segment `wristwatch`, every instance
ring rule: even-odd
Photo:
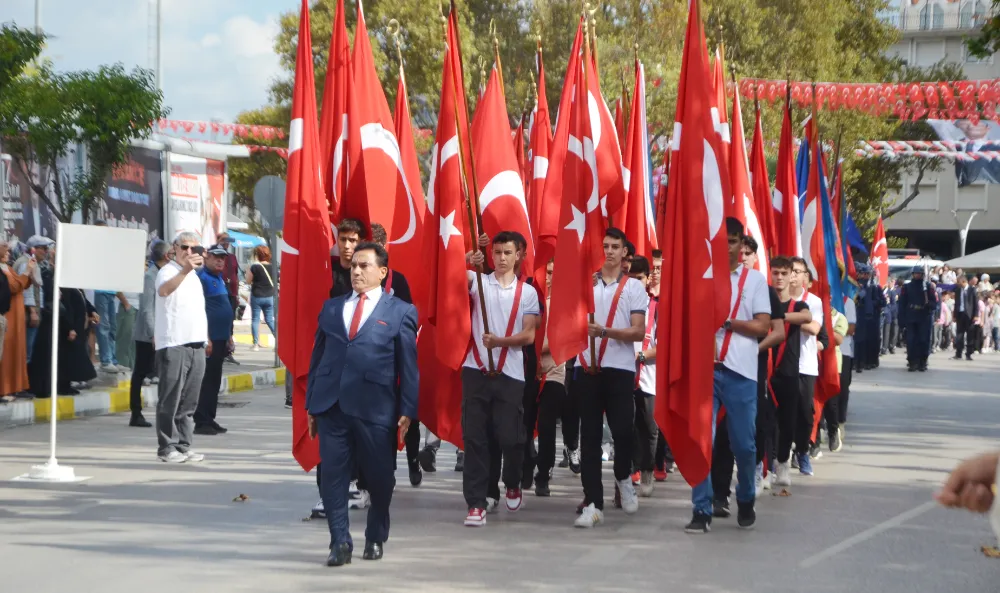
[[[640,352],[637,359],[640,365],[641,364],[645,364],[646,362],[646,358],[644,353]]]
[[[602,327],[600,336],[602,339],[607,338],[607,328],[603,328]]]
[[[727,319],[724,323],[723,328],[726,331],[732,331],[732,324],[731,320]]]

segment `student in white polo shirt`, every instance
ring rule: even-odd
[[[714,403],[712,423],[714,432],[719,407],[725,406],[730,442],[737,466],[738,484],[736,491],[739,528],[749,529],[755,524],[756,422],[758,362],[758,339],[766,337],[770,328],[771,306],[766,279],[762,274],[741,264],[744,227],[736,218],[728,217],[726,221],[731,284],[731,311],[724,325],[716,333],[716,363],[714,373]],[[689,533],[707,533],[710,529],[713,510],[713,489],[710,475],[692,491],[693,519],[684,529]]]
[[[635,432],[634,469],[640,473],[639,490],[639,497],[651,497],[655,484],[653,474],[656,449],[659,432],[654,416],[654,400],[656,389],[656,369],[655,371],[657,305],[658,299],[651,297],[646,316],[646,324],[643,340],[635,342],[637,374],[635,381]],[[649,291],[652,281],[650,261],[641,255],[635,255],[630,265],[630,276],[641,282]]]
[[[805,260],[800,257],[792,257],[792,275],[790,279],[790,294],[793,299],[806,302],[812,317],[811,323],[802,325],[800,335],[799,380],[800,398],[794,438],[796,447],[793,467],[798,466],[801,474],[809,476],[813,475],[808,444],[811,438],[815,410],[813,398],[819,367],[818,355],[819,351],[819,342],[818,337],[823,327],[824,313],[821,299],[807,290],[813,279]],[[807,443],[804,448],[801,443]]]
[[[489,329],[489,334],[484,329],[479,289],[475,271],[467,273],[471,303],[472,343],[462,370],[463,399],[462,404],[462,424],[465,452],[463,479],[463,491],[469,510],[464,525],[472,527],[485,526],[491,462],[490,435],[501,448],[503,465],[503,479],[506,489],[506,509],[515,513],[522,505],[521,487],[525,438],[523,401],[525,379],[522,347],[533,343],[540,311],[537,291],[516,278],[516,267],[524,255],[515,233],[503,231],[492,239],[493,273],[481,276]],[[472,257],[472,263],[480,267],[485,258],[478,250]],[[492,354],[492,369],[488,349]]]
[[[604,263],[594,278],[594,320],[587,327],[595,349],[592,354],[590,343],[577,360],[571,394],[578,401],[581,424],[581,461],[584,498],[575,525],[586,529],[603,522],[602,450],[603,420],[605,413],[615,446],[614,477],[621,496],[622,509],[629,515],[638,510],[638,498],[630,478],[633,455],[634,389],[636,366],[635,343],[643,340],[649,299],[644,285],[626,274],[623,269],[626,239],[621,229],[608,228],[603,239]]]

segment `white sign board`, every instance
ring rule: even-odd
[[[60,287],[141,293],[143,289],[147,234],[144,230],[69,224],[60,224],[60,240],[56,246],[59,257],[59,283]]]

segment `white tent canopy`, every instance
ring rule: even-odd
[[[1000,244],[991,248],[961,257],[945,262],[953,268],[961,268],[967,271],[991,271],[1000,270]]]

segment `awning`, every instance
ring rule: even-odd
[[[230,230],[226,232],[234,241],[234,245],[238,247],[249,248],[266,245],[266,241],[262,238],[257,236]]]
[[[966,271],[992,271],[1000,269],[1000,245],[981,251],[951,260],[946,263],[953,268],[962,268]]]

